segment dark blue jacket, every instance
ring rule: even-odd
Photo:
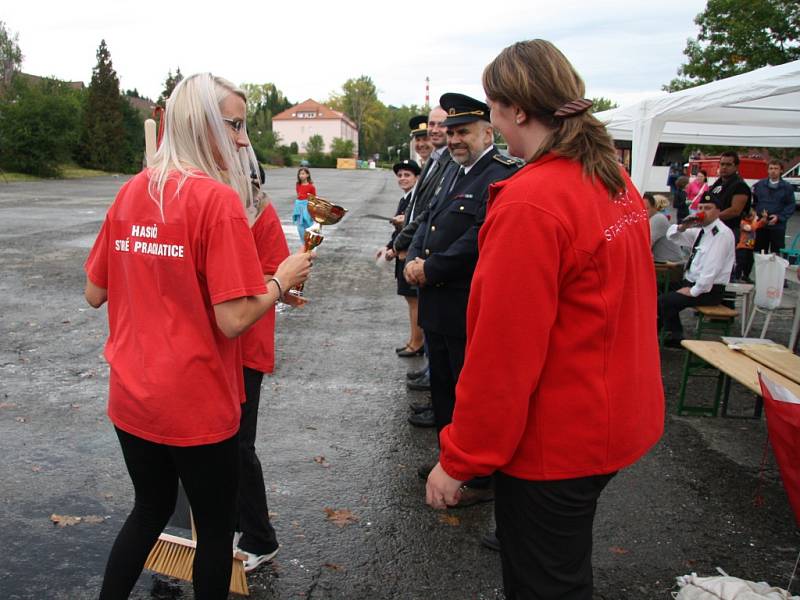
[[[766,178],[758,181],[753,187],[754,207],[759,216],[765,209],[769,215],[778,215],[778,222],[776,225],[767,227],[785,228],[788,220],[795,212],[795,204],[794,193],[792,185],[783,179],[779,179],[777,188],[772,188],[768,185],[769,179]]]

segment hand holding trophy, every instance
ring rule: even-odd
[[[344,216],[348,210],[340,206],[336,205],[321,197],[313,195],[309,195],[307,208],[310,215],[315,222],[312,226],[306,229],[304,233],[304,252],[310,252],[322,243],[324,236],[320,233],[322,225],[332,225],[338,223]],[[307,301],[303,295],[304,284],[301,284],[291,289],[288,293],[303,303]]]

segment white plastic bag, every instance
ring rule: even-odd
[[[673,597],[677,600],[798,600],[800,597],[793,595],[781,588],[773,587],[764,582],[753,582],[726,575],[709,577],[699,577],[694,573],[677,578],[677,583],[681,589],[677,594],[673,592]]]
[[[760,308],[770,310],[778,308],[782,299],[784,279],[788,261],[773,254],[764,254],[758,253],[754,255],[755,263],[755,305]]]

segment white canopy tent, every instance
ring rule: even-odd
[[[638,189],[644,191],[659,142],[760,147],[800,147],[800,60],[778,66],[766,67],[737,76],[659,97],[644,100],[634,105],[596,113],[596,117],[607,124],[607,129],[615,139],[632,141],[631,178]]]

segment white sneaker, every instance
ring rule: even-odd
[[[257,555],[243,550],[237,547],[236,551],[246,556],[247,557],[243,564],[245,572],[248,573],[255,569],[262,564],[270,561],[278,554],[279,546],[273,551],[269,553],[261,555]]]
[[[243,534],[243,532],[239,531],[234,531],[233,542],[233,548],[235,552],[237,549],[238,543],[241,538]]]

